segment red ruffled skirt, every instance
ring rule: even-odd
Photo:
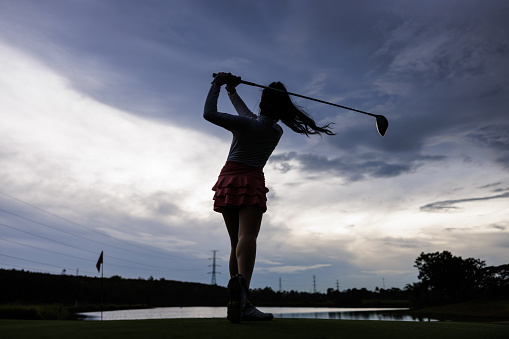
[[[255,167],[236,162],[227,161],[220,174],[216,183],[212,189],[215,193],[213,198],[214,202],[214,210],[221,213],[221,208],[227,206],[245,206],[258,205],[265,212],[267,208],[266,203],[267,199],[265,194],[269,191],[265,184],[265,180],[263,171],[263,167]]]

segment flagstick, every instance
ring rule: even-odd
[[[103,307],[104,289],[103,281],[104,275],[104,262],[102,263],[101,280],[101,323],[103,320]]]
[[[104,290],[104,286],[103,282],[104,274],[103,253],[103,251],[101,251],[101,253],[97,262],[96,267],[98,271],[99,272],[103,272],[101,274],[101,323],[103,320],[103,308]],[[101,265],[102,267],[102,271],[101,270]]]

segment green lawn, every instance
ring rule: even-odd
[[[232,338],[236,337],[244,339],[253,338],[261,339],[276,338],[361,338],[378,339],[387,338],[394,339],[403,338],[408,339],[429,338],[436,339],[445,338],[449,339],[464,338],[480,339],[485,338],[495,339],[500,338],[509,339],[509,323],[424,322],[366,321],[299,319],[278,319],[265,323],[245,323],[234,325],[223,319],[165,319],[157,320],[110,321],[103,322],[24,320],[0,320],[0,338],[5,339],[69,338],[76,339],[84,338],[89,339],[174,338]]]

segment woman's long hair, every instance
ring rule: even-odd
[[[336,135],[329,128],[332,123],[327,124],[323,126],[318,126],[312,118],[305,113],[303,109],[295,105],[290,98],[284,85],[280,82],[274,82],[269,85],[269,88],[264,89],[262,93],[262,99],[260,103],[260,114],[276,119],[280,119],[284,124],[297,133],[304,134],[309,137],[310,134],[319,134]],[[271,90],[272,87],[276,90]]]

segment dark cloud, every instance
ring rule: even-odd
[[[349,99],[344,104],[371,112],[385,115],[390,122],[386,137],[380,138],[361,117],[357,117],[355,124],[349,119],[348,128],[343,128],[341,122],[345,118],[338,116],[337,122],[338,136],[326,140],[342,151],[357,152],[362,146],[394,155],[419,154],[430,142],[439,139],[455,140],[458,144],[464,142],[463,136],[480,127],[489,125],[500,126],[499,132],[508,131],[505,106],[509,75],[509,32],[501,28],[505,26],[507,5],[499,1],[492,2],[486,6],[477,6],[475,2],[468,2],[461,10],[446,16],[440,15],[439,11],[446,12],[452,5],[443,3],[439,6],[422,6],[416,5],[404,10],[393,9],[393,14],[401,20],[393,20],[396,25],[386,32],[382,45],[374,54],[371,63],[373,67],[366,75],[363,88],[351,88],[343,95]],[[504,134],[491,135],[488,131],[482,130],[470,137],[480,142],[484,140],[487,148],[501,151],[496,160],[506,168],[509,164],[507,139],[500,139]],[[361,90],[364,95],[355,97]]]
[[[503,187],[493,188],[504,184],[500,181],[498,182],[489,184],[478,187],[479,189],[494,188],[491,191],[496,193],[505,192],[509,191],[509,187]]]
[[[509,152],[505,152],[505,154],[504,155],[497,158],[496,161],[502,165],[505,167],[503,168],[509,169]]]
[[[169,194],[165,192],[157,192],[150,195],[141,197],[135,197],[136,201],[143,206],[148,210],[157,215],[164,216],[180,216],[182,212],[181,208],[175,203],[179,200],[175,195]]]
[[[501,231],[505,231],[507,227],[503,225],[493,224],[493,225],[488,226],[490,227]]]
[[[452,200],[441,201],[428,204],[420,207],[420,210],[426,212],[448,212],[453,211],[460,208],[453,205],[456,205],[464,202],[481,201],[490,200],[502,198],[509,198],[509,193],[505,193],[500,195],[485,197],[471,198]]]
[[[481,147],[493,151],[495,154],[495,161],[503,166],[504,168],[509,169],[509,124],[498,124],[496,125],[492,125],[480,128],[467,135],[468,140]]]
[[[376,177],[391,177],[401,175],[401,174],[409,172],[411,169],[410,165],[406,164],[392,164],[378,163],[377,166],[378,168],[373,172],[373,176]]]
[[[393,247],[397,247],[405,249],[409,249],[422,248],[430,246],[430,243],[429,243],[416,239],[394,238],[396,237],[386,237],[382,239],[384,245]]]
[[[497,183],[493,183],[481,186],[482,187],[478,187],[481,189],[488,188],[501,185],[501,182],[495,182]]]
[[[294,169],[315,174],[326,173],[332,173],[337,176],[345,178],[350,181],[356,181],[363,180],[369,177],[380,178],[387,178],[394,177],[411,172],[420,166],[418,160],[442,160],[444,157],[436,156],[427,156],[417,157],[411,161],[396,161],[386,160],[372,153],[367,153],[355,158],[350,156],[331,158],[316,154],[306,153],[288,152],[279,154],[273,155],[269,162],[274,168],[282,172],[287,172]]]

